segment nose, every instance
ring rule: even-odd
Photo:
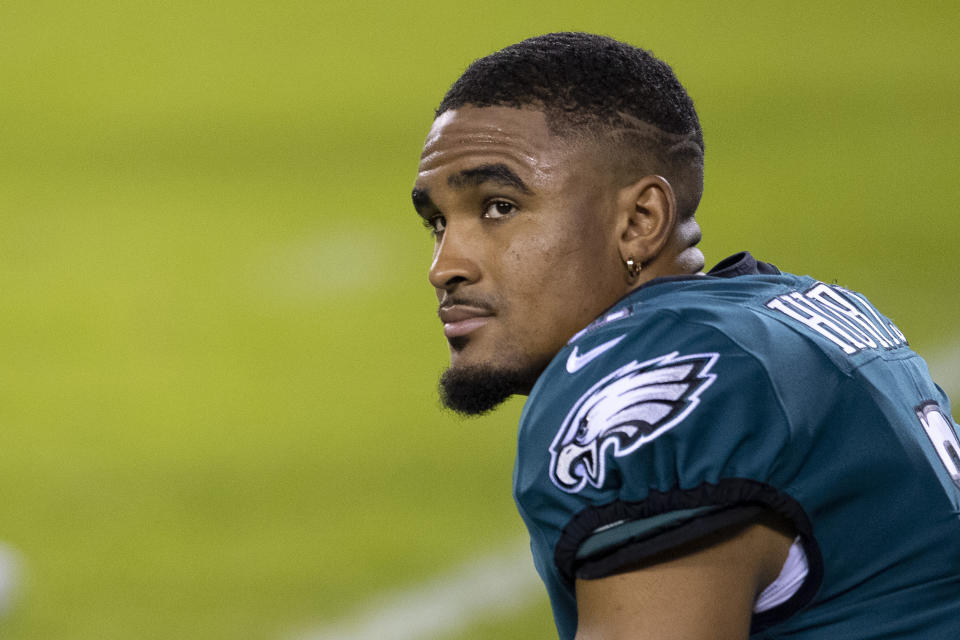
[[[461,284],[470,284],[480,280],[480,270],[475,257],[476,249],[470,247],[470,243],[453,235],[448,227],[436,247],[432,263],[429,272],[429,281],[438,290],[444,290],[451,291]]]

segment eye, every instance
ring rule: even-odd
[[[436,237],[441,235],[445,229],[446,223],[445,217],[441,215],[437,215],[425,220],[424,218],[423,223],[424,227],[428,229],[432,235]]]
[[[487,203],[483,215],[483,217],[490,219],[501,219],[515,212],[516,210],[516,206],[508,201],[500,200],[495,200]]]
[[[578,442],[583,442],[588,432],[589,422],[588,418],[585,415],[581,420],[578,426],[577,432],[575,433],[574,440]]]

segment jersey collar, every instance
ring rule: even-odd
[[[775,266],[769,263],[759,261],[746,250],[732,255],[720,261],[707,274],[678,275],[664,276],[653,279],[633,290],[614,304],[583,329],[575,334],[568,342],[568,345],[592,330],[619,319],[629,316],[632,312],[632,308],[629,304],[635,296],[651,287],[662,284],[707,278],[731,278],[749,275],[780,275],[781,271]]]

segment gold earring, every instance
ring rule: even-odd
[[[628,278],[632,280],[636,278],[640,273],[642,269],[642,265],[631,257],[626,259],[624,263],[627,271]]]

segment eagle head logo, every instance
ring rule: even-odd
[[[698,396],[717,378],[710,370],[718,358],[716,353],[681,356],[674,352],[642,363],[634,361],[616,370],[599,381],[580,398],[567,415],[550,448],[551,457],[550,476],[555,485],[569,493],[579,492],[588,483],[600,489],[605,477],[605,452],[611,447],[615,457],[625,456],[659,436],[682,421],[699,403]]]

